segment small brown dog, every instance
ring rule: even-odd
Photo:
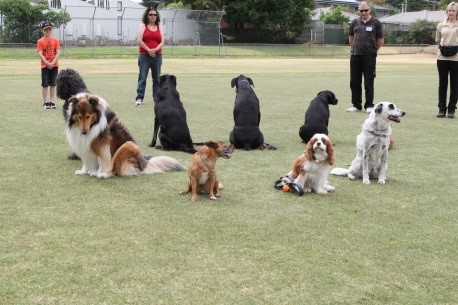
[[[182,194],[192,193],[191,201],[196,201],[197,197],[197,193],[208,193],[211,200],[216,200],[220,195],[219,191],[223,185],[219,183],[215,169],[217,159],[220,157],[227,159],[231,157],[233,150],[230,145],[226,145],[221,141],[210,141],[203,144],[192,157],[188,170],[188,187],[179,193]]]

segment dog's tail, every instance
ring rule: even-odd
[[[347,176],[349,171],[348,169],[344,168],[333,168],[330,173],[331,174],[339,176]]]
[[[147,174],[154,174],[163,173],[171,171],[184,171],[188,169],[184,166],[177,160],[171,157],[165,156],[156,156],[150,158],[142,172],[142,173]]]

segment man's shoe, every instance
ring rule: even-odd
[[[447,116],[449,118],[455,118],[455,113],[451,113],[449,112]]]
[[[437,114],[437,118],[445,118],[445,112],[441,112],[441,111]]]
[[[365,112],[366,110],[366,113],[371,113],[373,109],[372,107],[367,107],[369,108],[366,108]]]
[[[356,112],[360,111],[360,110],[353,106],[353,107],[348,108],[346,111],[349,112]]]
[[[43,108],[46,109],[50,109],[50,105],[49,102],[44,102],[43,104]]]
[[[137,99],[135,103],[135,106],[141,106],[143,101],[141,100],[143,99]]]
[[[50,101],[49,104],[49,108],[52,109],[56,109],[56,106],[54,102]]]

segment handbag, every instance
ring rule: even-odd
[[[439,45],[440,51],[442,55],[447,57],[449,56],[453,56],[457,54],[458,52],[458,46],[445,46]]]

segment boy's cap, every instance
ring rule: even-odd
[[[48,28],[50,27],[53,28],[53,24],[51,22],[47,21],[46,21],[44,22],[43,23],[41,28],[43,29]]]

